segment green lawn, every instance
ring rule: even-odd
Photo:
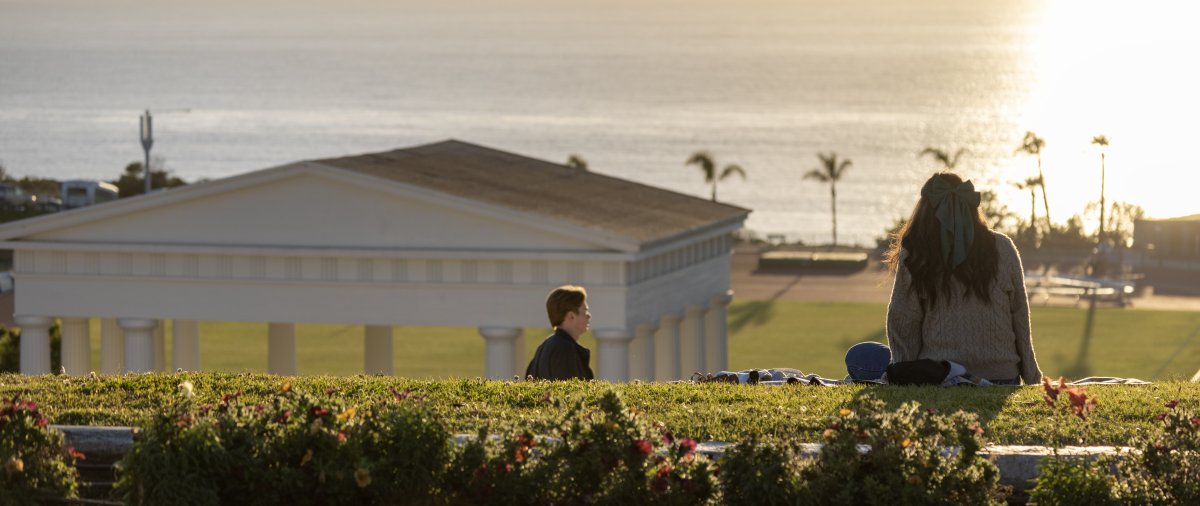
[[[1097,309],[1092,334],[1085,351],[1083,338],[1087,309],[1034,307],[1033,312],[1034,345],[1045,373],[1077,378],[1089,375],[1136,377],[1144,379],[1190,378],[1200,367],[1200,312],[1158,311],[1111,308]],[[800,302],[796,301],[735,301],[729,309],[730,344],[730,368],[792,367],[837,379],[845,375],[842,356],[849,345],[866,340],[884,341],[885,306],[881,304]],[[484,343],[475,328],[425,327],[395,327],[395,370],[399,376],[418,378],[478,377],[484,373]],[[203,369],[230,372],[266,372],[266,323],[203,322],[201,326]],[[362,369],[362,326],[345,325],[297,325],[299,373],[344,375],[360,373]],[[526,329],[526,354],[530,357],[549,329]],[[93,321],[93,367],[98,367],[98,322]],[[595,350],[595,341],[586,334],[581,343]]]

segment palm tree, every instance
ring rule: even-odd
[[[836,152],[832,152],[827,155],[818,152],[818,157],[822,163],[821,169],[813,169],[804,175],[804,179],[813,179],[821,182],[830,184],[831,193],[832,227],[833,246],[837,246],[836,194],[836,183],[841,179],[845,172],[852,164],[851,160],[845,159],[839,162]]]
[[[1023,152],[1037,157],[1039,186],[1041,186],[1045,211],[1047,227],[1048,232],[1052,229],[1050,218],[1050,214],[1040,154],[1041,150],[1045,147],[1045,141],[1041,138],[1031,131],[1027,131],[1023,139],[1022,144],[1015,152],[1019,153]]]
[[[1041,179],[1037,177],[1030,177],[1021,182],[1014,182],[1013,185],[1020,190],[1029,190],[1031,195],[1031,210],[1030,227],[1033,232],[1035,243],[1037,235],[1036,220],[1036,191],[1039,186],[1041,186]]]
[[[954,170],[961,156],[968,151],[964,148],[958,149],[952,156],[946,151],[939,148],[927,147],[918,154],[918,158],[930,155],[943,166],[944,171],[950,172]]]
[[[736,164],[731,164],[727,165],[718,173],[715,163],[711,154],[707,151],[697,151],[685,163],[685,165],[695,165],[699,166],[703,173],[705,178],[705,182],[711,185],[711,201],[717,202],[717,182],[736,174],[744,180],[746,176],[744,169]]]
[[[1105,134],[1093,137],[1091,144],[1100,146],[1101,150],[1101,166],[1102,170],[1100,202],[1100,215],[1099,222],[1098,243],[1103,243],[1105,239],[1105,214],[1104,216],[1105,202],[1105,148],[1110,144]]]
[[[571,154],[566,162],[566,166],[576,169],[580,169],[586,171],[588,170],[588,162],[581,156],[577,154]]]

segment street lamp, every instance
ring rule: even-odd
[[[152,116],[148,108],[140,118],[140,139],[145,154],[143,170],[144,174],[145,194],[149,194],[152,189],[152,185],[150,165],[150,151],[153,144],[152,123]],[[190,109],[172,109],[174,110],[160,111],[161,112],[190,112]]]

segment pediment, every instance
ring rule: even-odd
[[[479,250],[486,251],[613,251],[631,248],[618,238],[593,235],[568,224],[557,225],[551,217],[524,215],[419,188],[314,165],[301,163],[67,212],[0,227],[0,240],[81,243],[290,248]]]

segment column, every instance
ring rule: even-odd
[[[670,381],[679,379],[681,367],[679,349],[679,326],[681,318],[678,314],[668,313],[661,316],[659,328],[655,336],[655,349],[654,353],[655,361],[654,373],[656,381]]]
[[[597,379],[615,382],[620,381],[627,381],[629,377],[629,346],[633,336],[627,329],[597,329],[592,331],[597,343],[598,350],[597,365]]]
[[[61,330],[61,363],[67,374],[74,375],[86,375],[90,370],[90,331],[88,318],[63,318]]]
[[[704,316],[706,307],[698,305],[687,305],[685,312],[685,316],[680,325],[680,351],[681,377],[690,378],[696,372],[703,374],[712,371],[706,371],[704,332]]]
[[[514,375],[521,376],[521,379],[524,379],[524,374],[529,364],[530,358],[526,356],[526,340],[522,329],[517,329],[519,333],[513,342],[513,349],[514,361],[513,365]]]
[[[394,375],[394,349],[393,330],[391,326],[365,325],[364,330],[364,373],[369,374],[375,374]]]
[[[49,317],[29,315],[19,315],[14,318],[14,323],[21,329],[20,340],[19,361],[20,373],[29,375],[47,374],[51,372],[51,355],[49,333],[50,328],[53,324],[53,319]]]
[[[517,338],[521,336],[522,330],[518,328],[502,327],[480,327],[479,332],[485,340],[485,375],[491,379],[510,379],[517,373],[514,367],[516,360],[515,355]],[[519,371],[522,375],[524,370]]]
[[[165,325],[163,320],[155,320],[155,325],[153,329],[153,350],[154,370],[162,372],[168,370],[168,365],[166,361],[165,338]]]
[[[710,301],[709,309],[706,315],[704,327],[705,335],[706,367],[709,373],[728,369],[727,307],[733,299],[733,291],[729,291],[713,296]]]
[[[297,369],[295,325],[291,323],[268,323],[268,373],[279,375],[297,375]]]
[[[125,353],[124,362],[125,371],[140,373],[153,371],[155,363],[153,346],[155,321],[150,319],[132,318],[121,318],[116,321],[123,332]]]
[[[102,318],[101,323],[100,354],[100,373],[105,374],[118,374],[124,371],[124,335],[115,318]]]
[[[173,320],[172,325],[172,363],[175,368],[186,371],[195,372],[200,370],[200,348],[199,325],[198,321],[192,320]]]
[[[643,323],[636,326],[634,338],[631,344],[630,367],[630,375],[634,378],[652,382],[655,378],[654,372],[655,368],[655,342],[654,333],[658,327],[657,323]]]

